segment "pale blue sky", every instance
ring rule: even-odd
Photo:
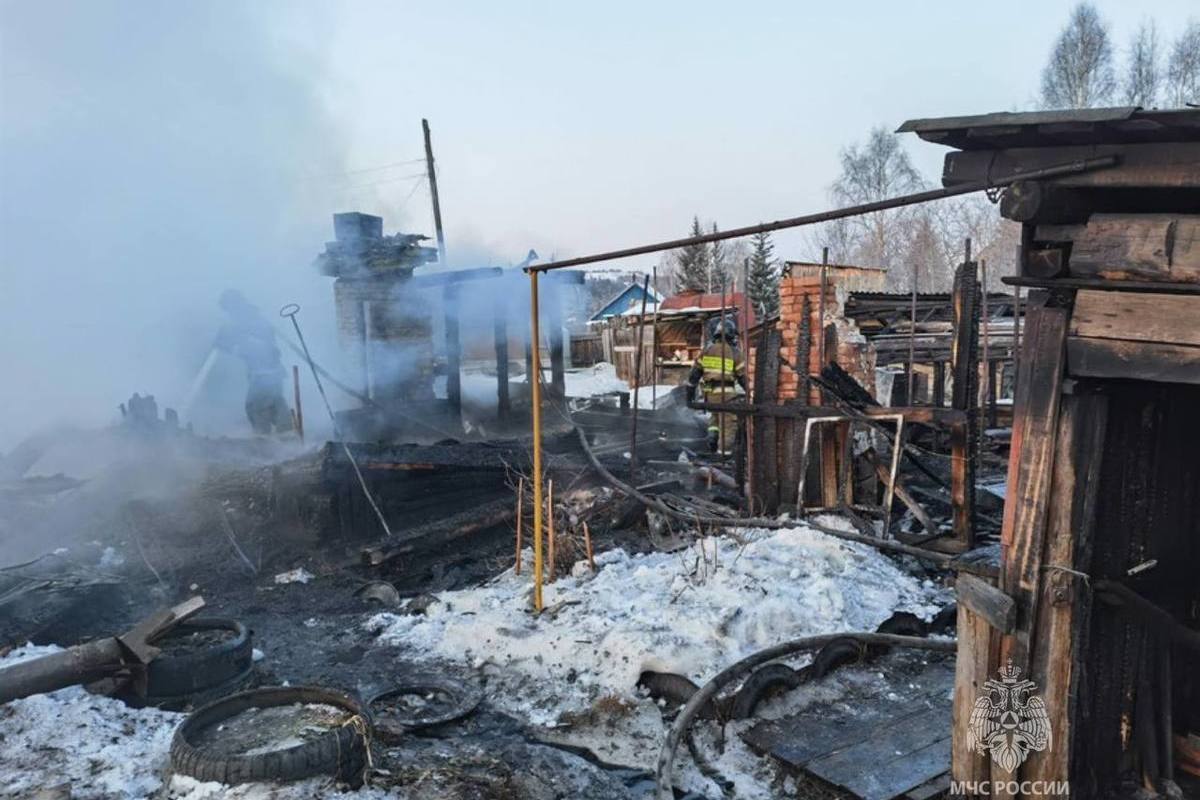
[[[422,157],[420,117],[433,124],[451,262],[518,261],[529,247],[561,257],[681,235],[694,215],[731,227],[825,208],[840,149],[880,124],[893,128],[907,118],[1026,108],[1033,104],[1041,66],[1072,5],[1069,1],[967,2],[579,3],[226,0],[0,0],[0,297],[1,451],[33,427],[57,420],[104,421],[132,391],[155,393],[164,405],[179,403],[220,322],[215,300],[223,288],[238,287],[269,312],[296,300],[318,355],[337,365],[330,280],[312,270],[312,257],[332,235],[330,213],[354,209],[384,214],[387,228],[433,233],[420,163],[375,168]],[[1169,39],[1200,9],[1197,0],[1100,1],[1121,49],[1142,17],[1153,17]],[[907,147],[926,174],[936,180],[943,149],[914,140]],[[811,257],[798,233],[777,239],[781,258]],[[237,387],[237,364],[222,363],[214,380]],[[229,419],[242,416],[235,388],[226,395]]]
[[[731,226],[823,208],[841,147],[880,123],[894,129],[903,119],[1032,107],[1042,64],[1073,3],[1064,1],[958,2],[447,3],[440,6],[348,2],[338,7],[330,54],[334,88],[329,96],[343,119],[355,165],[371,166],[420,154],[418,116],[430,117],[440,164],[442,199],[450,238],[518,258],[529,242],[543,254],[570,254],[683,233],[693,212]],[[1200,10],[1195,0],[1097,3],[1122,50],[1141,18],[1153,17],[1167,38]],[[359,189],[349,198],[397,209],[409,187],[401,184]],[[908,148],[924,172],[935,178],[944,149],[913,140]],[[799,236],[780,243],[784,256],[798,256]],[[425,210],[411,201],[405,211]],[[396,34],[381,42],[380,30]]]

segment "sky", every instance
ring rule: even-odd
[[[892,130],[907,118],[1033,108],[1041,66],[1072,4],[1064,1],[807,3],[462,3],[106,0],[84,2],[0,0],[0,357],[0,453],[40,425],[106,422],[133,391],[154,393],[164,405],[179,405],[221,322],[215,299],[224,288],[239,288],[269,314],[294,300],[318,357],[336,365],[331,282],[313,271],[311,259],[332,235],[331,213],[356,209],[385,216],[385,229],[432,233],[419,121],[431,120],[450,261],[457,266],[517,263],[529,249],[560,258],[683,235],[693,215],[733,227],[826,208],[840,150],[880,124]],[[1096,3],[1122,49],[1141,18],[1153,18],[1168,40],[1199,10],[1193,0]],[[221,362],[199,427],[214,430],[241,414],[238,393],[218,391],[241,380],[237,365]],[[935,181],[944,149],[915,140],[906,144],[920,170]],[[803,235],[780,234],[776,253],[783,258],[813,257]],[[654,259],[621,265],[647,270]]]

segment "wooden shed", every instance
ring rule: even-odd
[[[1075,797],[1132,796],[1135,789],[1165,797],[1174,782],[1196,797],[1195,749],[1187,737],[1200,731],[1200,360],[1200,110],[1148,111],[1118,108],[909,121],[899,129],[954,149],[945,158],[943,184],[950,186],[1090,159],[1096,168],[1056,179],[1013,184],[1000,199],[1001,214],[1023,225],[1018,276],[1008,281],[1030,291],[1018,364],[1011,456],[997,579],[981,592],[960,590],[952,772],[961,789],[1002,797],[1068,785]],[[1011,706],[1017,728],[988,728],[996,706],[1014,677],[1032,681],[1022,698],[1040,697],[1049,735],[1042,736],[1029,706]],[[1019,745],[1010,758],[997,753],[1005,738]]]

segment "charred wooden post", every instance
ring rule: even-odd
[[[461,350],[459,316],[459,296],[457,283],[447,283],[443,289],[446,365],[446,390],[450,415],[457,417],[461,417]]]
[[[548,327],[548,338],[550,350],[551,384],[553,392],[557,398],[565,397],[565,372],[562,303],[564,294],[561,280],[552,275],[547,282],[548,295],[546,309],[546,323]]]
[[[976,264],[970,260],[970,240],[966,240],[966,260],[956,271],[953,299],[954,319],[954,337],[951,356],[952,386],[952,408],[965,412],[966,423],[951,429],[953,522],[956,549],[968,550],[974,546],[975,526],[975,470],[978,453],[978,346],[980,293],[976,273]]]
[[[497,382],[497,418],[502,421],[509,417],[511,409],[509,382],[508,332],[507,321],[508,308],[503,298],[496,298],[493,307],[493,328]]]

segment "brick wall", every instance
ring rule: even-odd
[[[807,370],[809,374],[819,373],[821,365],[819,360],[821,328],[819,317],[821,288],[819,277],[792,276],[781,278],[780,295],[781,366],[779,378],[779,400],[797,399],[800,389],[800,377],[792,367],[801,352],[800,342],[805,298],[808,299],[811,340]],[[825,319],[836,331],[836,352],[827,353],[827,359],[835,361],[873,393],[875,388],[874,372],[875,360],[873,351],[853,322],[845,319],[842,312],[847,291],[836,284],[833,274],[827,282],[825,300]],[[812,404],[820,401],[814,389],[809,399]]]

